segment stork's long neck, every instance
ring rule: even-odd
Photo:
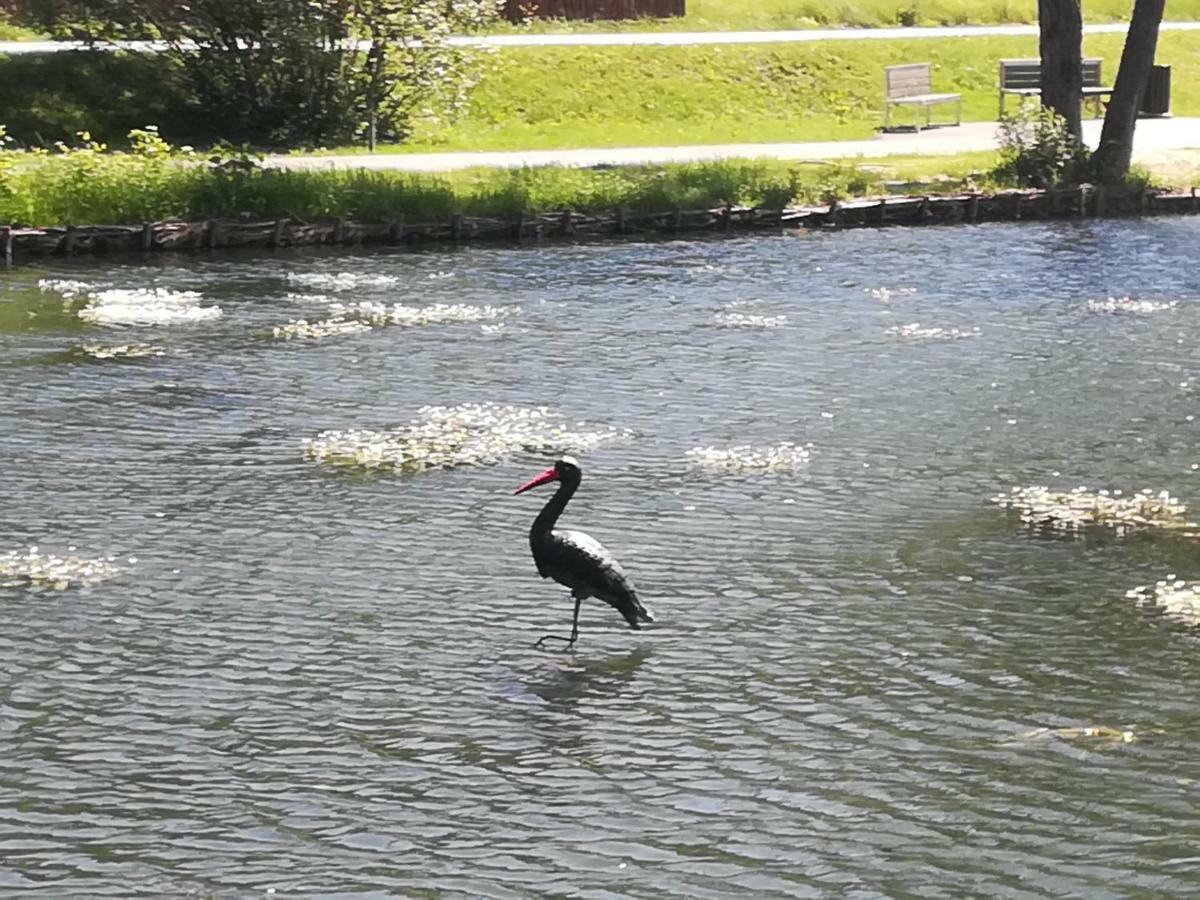
[[[576,479],[575,481],[562,481],[556,492],[545,505],[536,518],[531,529],[531,535],[549,533],[565,509],[568,503],[578,487],[579,483]]]

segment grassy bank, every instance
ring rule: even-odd
[[[632,31],[785,30],[831,27],[887,27],[901,25],[945,25],[1031,23],[1036,21],[1036,0],[838,0],[688,0],[686,17],[670,19],[641,19],[623,22],[569,22],[561,20],[533,20],[516,28],[506,24],[497,31],[528,30],[539,32]],[[1090,0],[1083,7],[1084,21],[1097,23],[1128,20],[1131,4],[1125,0]],[[1200,2],[1196,0],[1172,0],[1168,17],[1179,21],[1200,19]]]
[[[568,209],[587,214],[623,207],[632,212],[706,208],[725,203],[773,207],[882,192],[903,189],[937,175],[939,184],[957,189],[967,173],[987,171],[996,163],[993,154],[974,154],[946,159],[902,159],[875,161],[870,165],[806,164],[749,160],[597,170],[558,168],[515,170],[477,169],[441,175],[359,170],[315,171],[249,170],[234,166],[215,167],[194,156],[168,150],[152,133],[137,137],[138,153],[111,153],[94,144],[63,153],[0,152],[0,222],[34,226],[138,223],[166,219],[198,220],[229,217],[327,219],[443,221],[453,213],[500,217]]]
[[[453,121],[422,121],[410,143],[384,148],[390,151],[491,150],[741,142],[838,140],[870,137],[881,122],[882,72],[885,65],[917,61],[932,62],[934,89],[961,92],[966,120],[994,120],[997,110],[998,61],[1003,57],[1037,56],[1036,38],[974,38],[728,46],[520,48],[490,55],[489,68],[463,115]],[[191,110],[144,61],[114,53],[78,53],[0,57],[0,81],[9,87],[0,122],[23,143],[52,143],[86,129],[116,144],[131,129],[155,122],[175,143],[209,144],[216,138],[214,121]],[[1160,35],[1158,61],[1172,65],[1172,98],[1175,115],[1200,115],[1200,32],[1167,32]],[[1106,81],[1115,78],[1123,42],[1122,35],[1100,35],[1085,40],[1086,53],[1103,58]]]
[[[542,168],[519,170],[477,169],[441,175],[359,170],[292,171],[247,169],[236,165],[213,166],[192,155],[168,149],[152,132],[135,136],[136,153],[112,153],[95,144],[56,154],[0,151],[0,222],[31,226],[122,224],[171,219],[195,221],[216,218],[393,221],[402,216],[408,222],[444,221],[453,214],[500,218],[570,209],[582,213],[607,213],[619,206],[633,213],[709,208],[725,203],[772,208],[891,193],[959,191],[967,181],[980,188],[1001,187],[989,174],[999,159],[993,152],[944,157],[889,158],[851,165],[752,160],[605,169]],[[1194,164],[1182,169],[1171,164],[1167,181],[1181,187],[1199,172]]]
[[[954,39],[730,46],[595,48],[531,48],[507,51],[495,57],[493,70],[476,89],[466,115],[454,123],[425,122],[411,142],[388,150],[485,150],[852,139],[869,137],[881,123],[882,67],[917,60],[934,64],[934,90],[961,92],[966,120],[996,119],[998,64],[1002,57],[1037,56],[1037,38]],[[1160,35],[1158,61],[1172,65],[1172,102],[1175,115],[1200,115],[1200,33],[1170,32]],[[1103,58],[1106,81],[1115,79],[1124,37],[1101,35],[1085,40],[1085,53]]]

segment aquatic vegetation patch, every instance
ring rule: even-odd
[[[916,288],[906,287],[893,290],[886,287],[880,287],[878,288],[866,288],[864,289],[872,298],[884,303],[890,302],[893,296],[900,295],[912,295],[916,293]]]
[[[39,289],[44,292],[58,293],[65,300],[70,300],[94,290],[95,286],[89,283],[77,280],[59,279],[39,279],[38,284]]]
[[[148,289],[108,289],[89,294],[87,303],[77,312],[80,318],[92,324],[111,326],[145,326],[183,324],[207,321],[221,317],[224,311],[218,306],[203,306],[201,294],[191,291],[176,291],[160,288]]]
[[[83,586],[92,585],[110,579],[120,571],[115,564],[115,557],[88,559],[75,556],[62,557],[51,554],[40,553],[38,547],[32,546],[26,551],[10,551],[0,555],[0,588],[36,587],[63,590],[73,586]]]
[[[590,427],[582,421],[571,425],[554,420],[547,408],[480,403],[451,406],[427,406],[420,409],[417,418],[405,426],[389,430],[350,429],[325,431],[302,443],[304,455],[310,460],[341,466],[372,469],[389,469],[408,472],[494,464],[515,453],[584,453],[610,441],[627,437],[629,432],[611,427]]]
[[[283,340],[304,339],[319,339],[360,333],[373,330],[373,326],[365,322],[349,319],[334,318],[330,319],[310,322],[304,319],[295,320],[281,326],[275,326],[272,330],[272,337]]]
[[[1067,491],[1053,491],[1045,486],[1012,487],[1011,493],[992,496],[992,502],[1019,513],[1022,521],[1032,525],[1051,528],[1067,532],[1075,532],[1090,526],[1112,527],[1120,534],[1133,529],[1145,527],[1168,528],[1192,528],[1196,523],[1186,520],[1187,507],[1164,490],[1156,493],[1148,489],[1127,495],[1120,490],[1092,491],[1083,486]]]
[[[503,318],[520,308],[509,308],[455,304],[435,304],[419,307],[412,307],[375,301],[361,301],[350,303],[332,301],[329,305],[330,318],[320,321],[296,320],[272,329],[271,336],[277,339],[289,340],[298,338],[317,339],[360,333],[387,326],[416,327],[441,324],[459,324],[489,322]]]
[[[180,324],[215,319],[223,315],[222,309],[217,305],[202,306],[202,294],[192,291],[179,291],[163,288],[121,288],[103,287],[83,281],[64,279],[39,279],[38,286],[41,291],[55,293],[62,297],[66,309],[72,309],[81,299],[86,301],[77,312],[79,318],[92,324],[110,326],[142,326]]]
[[[1033,740],[1055,738],[1075,742],[1082,742],[1102,744],[1119,744],[1132,743],[1138,739],[1133,730],[1115,728],[1111,726],[1083,726],[1085,727],[1040,728],[1024,733],[1018,737],[1022,740]]]
[[[512,309],[488,305],[484,306],[439,303],[417,307],[371,301],[360,301],[348,304],[335,302],[330,307],[331,314],[336,318],[352,319],[376,327],[391,325],[414,327],[441,324],[476,323],[498,320],[510,314]]]
[[[1108,298],[1104,300],[1088,300],[1087,305],[1088,311],[1100,313],[1122,313],[1149,314],[1174,309],[1177,305],[1177,301],[1134,300],[1126,296],[1121,298]]]
[[[893,326],[887,329],[887,334],[907,339],[950,340],[979,337],[982,331],[977,327],[967,330],[955,328],[922,327],[918,321],[909,324],[898,326]]]
[[[1138,586],[1128,591],[1125,597],[1136,600],[1141,605],[1157,607],[1170,617],[1190,627],[1200,626],[1200,583],[1189,583],[1172,574],[1158,581],[1152,586]]]
[[[718,325],[724,327],[747,328],[768,328],[781,327],[787,323],[787,317],[783,315],[774,316],[733,312],[715,313],[714,322]]]
[[[748,445],[734,446],[725,448],[711,447],[697,447],[687,451],[686,458],[693,467],[715,474],[786,473],[793,472],[810,461],[813,444],[800,445],[789,442],[782,442],[776,445],[756,447]]]
[[[86,343],[75,346],[72,351],[74,355],[85,358],[100,361],[140,359],[163,356],[165,352],[162,348],[149,344],[135,343],[115,345],[111,345],[96,343]]]
[[[337,273],[298,273],[292,272],[287,274],[288,282],[295,285],[320,291],[344,292],[363,289],[391,287],[399,283],[400,279],[396,276],[377,274],[343,272]]]

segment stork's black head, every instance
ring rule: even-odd
[[[513,494],[520,494],[532,488],[551,481],[559,481],[564,483],[577,485],[581,478],[581,470],[576,460],[570,456],[563,456],[552,466],[543,471],[526,483],[515,490]]]

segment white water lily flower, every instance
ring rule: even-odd
[[[201,294],[191,291],[176,291],[160,288],[150,289],[108,289],[90,293],[88,302],[78,313],[80,318],[93,324],[135,326],[182,324],[215,319],[224,314],[219,306],[201,306]]]
[[[785,325],[787,321],[787,317],[783,315],[772,316],[731,312],[733,313],[715,313],[713,322],[724,327],[769,328],[779,327]]]
[[[956,328],[922,327],[918,321],[906,325],[890,327],[885,333],[908,339],[922,339],[951,340],[977,337],[982,333],[978,327],[973,327],[970,331]]]
[[[1165,301],[1135,300],[1126,296],[1121,298],[1109,298],[1105,300],[1088,300],[1088,309],[1093,312],[1110,313],[1122,312],[1129,313],[1148,314],[1172,309],[1177,305],[1177,301]]]
[[[1191,584],[1171,574],[1151,586],[1140,586],[1132,589],[1126,593],[1126,597],[1134,599],[1141,605],[1154,606],[1159,608],[1167,615],[1183,624],[1193,627],[1200,626],[1200,584]]]
[[[290,283],[307,288],[338,292],[343,292],[375,287],[388,287],[398,284],[400,280],[397,276],[374,274],[342,272],[338,273],[293,273],[287,273],[287,279]]]
[[[38,547],[32,546],[26,552],[10,551],[0,555],[0,588],[28,587],[28,586],[63,590],[73,585],[92,585],[113,577],[120,570],[114,564],[115,557],[88,559],[72,556],[63,557],[41,553]]]
[[[278,339],[288,340],[297,339],[318,339],[364,332],[372,330],[372,325],[355,320],[333,319],[312,322],[302,319],[272,328],[272,336]]]
[[[427,406],[419,410],[418,418],[406,426],[384,431],[361,429],[325,431],[303,442],[303,452],[311,460],[350,467],[385,468],[416,472],[432,469],[493,464],[517,452],[586,452],[605,442],[628,436],[628,432],[613,428],[585,429],[581,423],[578,431],[553,421],[545,407],[529,408],[488,403],[453,406]]]
[[[503,307],[440,303],[418,307],[405,306],[398,303],[390,305],[375,301],[359,301],[354,303],[333,303],[330,307],[331,314],[336,317],[358,320],[377,327],[392,325],[412,327],[441,324],[473,323],[494,321],[509,315],[513,310]]]
[[[697,447],[687,451],[686,458],[694,466],[712,473],[734,474],[757,473],[784,473],[794,471],[810,461],[812,444],[802,446],[789,442],[783,442],[777,445],[757,447],[747,445],[724,448],[710,447]]]

